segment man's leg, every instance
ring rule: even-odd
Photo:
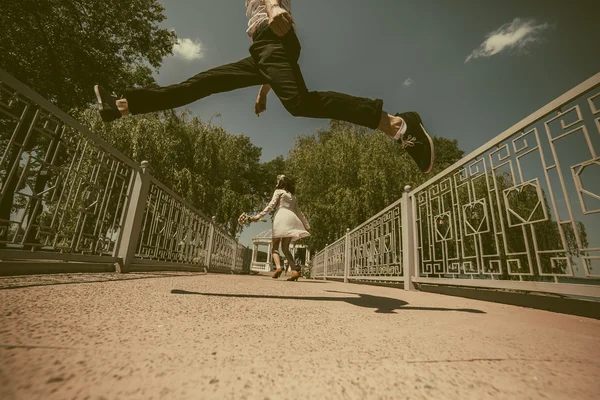
[[[419,115],[415,113],[409,113],[393,116],[383,111],[383,101],[379,99],[375,100],[334,92],[308,91],[297,61],[300,53],[300,44],[293,31],[280,39],[271,32],[265,32],[251,48],[251,53],[261,73],[268,82],[286,109],[294,116],[342,120],[373,129],[378,129],[400,142],[417,163],[420,169],[426,173],[430,172],[434,161],[433,142],[422,126]],[[409,141],[404,140],[404,133]]]
[[[318,91],[308,91],[299,66],[297,62],[300,53],[301,47],[295,33],[291,31],[282,38],[278,37],[271,30],[266,30],[251,47],[250,51],[260,73],[268,82],[284,107],[294,116],[342,120],[373,129],[378,129],[383,115],[388,115],[382,112],[383,101],[379,99],[374,100],[331,91],[324,92]],[[392,118],[397,120],[401,123],[401,118]]]
[[[114,100],[122,115],[133,114],[139,114],[175,108],[188,104],[210,95],[265,83],[265,79],[259,72],[253,59],[249,57],[237,62],[217,67],[200,73],[183,82],[163,87],[130,89],[125,91],[122,99]],[[105,104],[106,109],[113,105],[111,100],[103,99],[96,88],[99,104]]]

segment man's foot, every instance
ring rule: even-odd
[[[94,89],[97,99],[99,107],[100,116],[104,122],[110,122],[119,118],[121,118],[122,115],[116,104],[117,98],[109,94],[106,90],[99,85],[95,85]]]
[[[415,112],[408,112],[406,113],[399,113],[395,115],[401,117],[405,122],[407,127],[405,132],[398,141],[402,146],[414,160],[417,164],[420,170],[424,173],[429,173],[433,167],[435,158],[434,144],[431,138],[425,130],[420,115]]]

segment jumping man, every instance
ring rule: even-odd
[[[255,111],[257,115],[266,110],[266,95],[272,89],[283,105],[294,116],[341,120],[381,131],[397,141],[409,153],[423,173],[429,173],[433,167],[435,155],[433,141],[425,130],[419,114],[415,112],[400,113],[393,116],[383,111],[383,101],[353,96],[336,92],[309,91],[306,86],[298,62],[301,46],[295,32],[296,26],[291,14],[291,0],[244,0],[249,20],[247,32],[252,42],[249,51],[251,56],[239,61],[202,72],[181,83],[163,87],[130,89],[124,91],[123,98],[117,99],[99,85],[94,86],[102,120],[109,122],[129,114],[140,114],[180,107],[210,95],[246,87],[261,85],[255,104]]]

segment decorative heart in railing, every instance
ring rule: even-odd
[[[435,217],[435,228],[438,235],[438,239],[442,240],[446,240],[451,238],[451,231],[450,216],[449,212]]]
[[[486,209],[485,200],[481,199],[476,202],[465,205],[463,209],[464,213],[466,234],[470,234],[486,232],[489,230],[487,222]]]
[[[537,182],[533,181],[511,188],[504,190],[507,207],[509,214],[509,221],[511,226],[546,220],[546,216],[544,214],[544,210],[541,197],[538,191],[538,186]]]

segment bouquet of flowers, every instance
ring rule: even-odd
[[[250,217],[247,213],[243,212],[238,218],[238,221],[239,225],[244,226],[244,225],[248,225],[253,221],[250,221]],[[262,222],[266,222],[266,220],[264,219],[259,220]]]
[[[247,213],[244,212],[239,216],[238,221],[239,225],[243,226],[245,225],[249,225],[250,223],[250,218]]]

